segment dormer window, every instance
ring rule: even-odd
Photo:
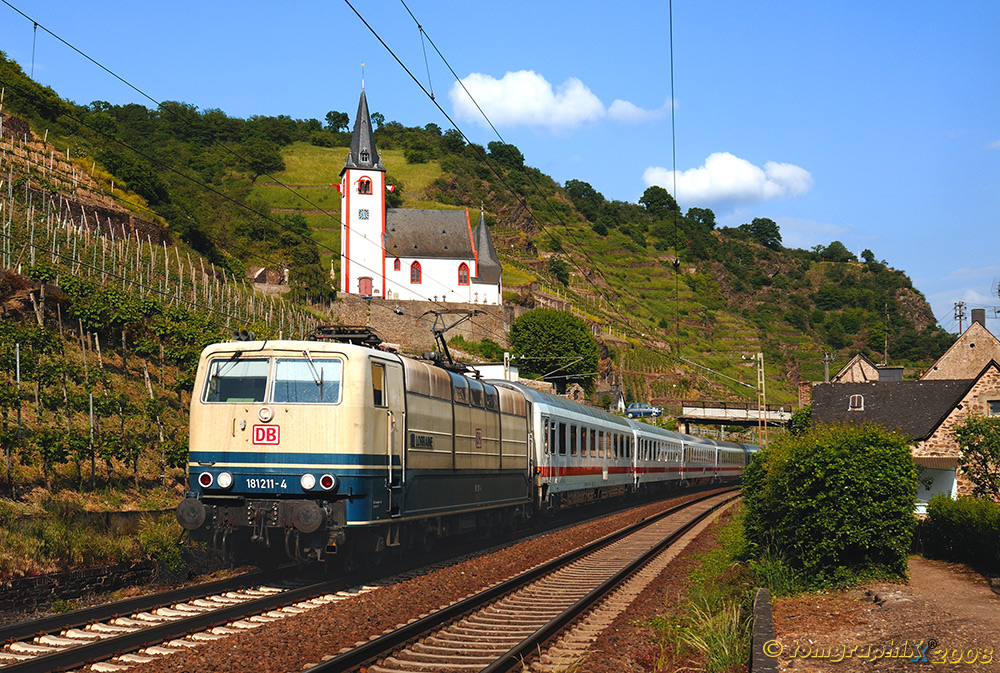
[[[370,152],[366,149],[361,149],[359,153],[360,161],[367,164],[370,160]]]
[[[850,395],[849,403],[849,407],[848,411],[864,411],[864,402],[863,395],[858,394]]]
[[[372,183],[369,178],[363,177],[358,182],[358,194],[372,194]]]

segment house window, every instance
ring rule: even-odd
[[[988,415],[992,417],[1000,416],[1000,400],[991,400],[987,402],[988,406]]]
[[[849,405],[849,411],[860,411],[864,410],[864,404],[863,395],[856,394],[850,396]]]
[[[372,194],[372,183],[369,178],[363,177],[358,182],[358,194]]]
[[[421,273],[421,266],[419,262],[416,261],[411,264],[410,274],[411,276],[411,283],[415,284],[419,284],[422,282]]]
[[[458,272],[458,284],[462,286],[469,286],[469,268],[466,263],[462,263],[459,267]]]
[[[393,264],[393,270],[395,271],[399,271],[401,267],[401,263],[399,259],[395,258]]]

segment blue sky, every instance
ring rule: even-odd
[[[941,326],[957,332],[952,305],[1000,307],[996,291],[1000,267],[1000,3],[994,1],[940,2],[810,2],[678,0],[673,7],[677,191],[682,207],[711,207],[724,226],[769,216],[780,225],[785,246],[808,248],[840,239],[855,254],[866,248],[895,268],[905,270],[930,301]],[[652,182],[673,192],[668,5],[664,0],[621,0],[615,3],[543,2],[455,2],[408,0],[408,7],[506,139],[520,148],[529,162],[559,181],[584,179],[610,199],[636,201]],[[176,100],[242,117],[260,114],[322,119],[329,110],[356,112],[363,62],[370,109],[407,125],[449,123],[345,2],[122,2],[118,0],[59,2],[6,1],[157,100]],[[152,103],[39,29],[32,58],[32,23],[0,3],[0,48],[45,84],[75,102]],[[428,66],[416,24],[400,2],[351,0],[362,15],[473,141],[486,144],[497,136],[470,112],[448,69],[427,42]],[[990,309],[987,323],[996,334],[1000,328]]]

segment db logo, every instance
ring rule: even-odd
[[[254,425],[252,428],[252,443],[255,445],[278,445],[280,442],[280,426],[274,425]]]

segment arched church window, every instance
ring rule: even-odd
[[[411,265],[410,273],[411,277],[411,283],[415,284],[419,284],[422,282],[421,267],[420,263],[418,261],[414,261]]]
[[[458,284],[461,286],[468,286],[470,282],[469,279],[469,268],[467,264],[463,262],[459,267],[458,272]]]
[[[358,182],[358,194],[372,194],[372,183],[369,178],[363,177]]]
[[[370,159],[370,155],[368,149],[361,149],[359,155],[360,153],[360,158],[361,162],[367,163]]]
[[[399,259],[395,258],[393,264],[393,270],[395,271],[399,271],[401,267],[401,263]]]

